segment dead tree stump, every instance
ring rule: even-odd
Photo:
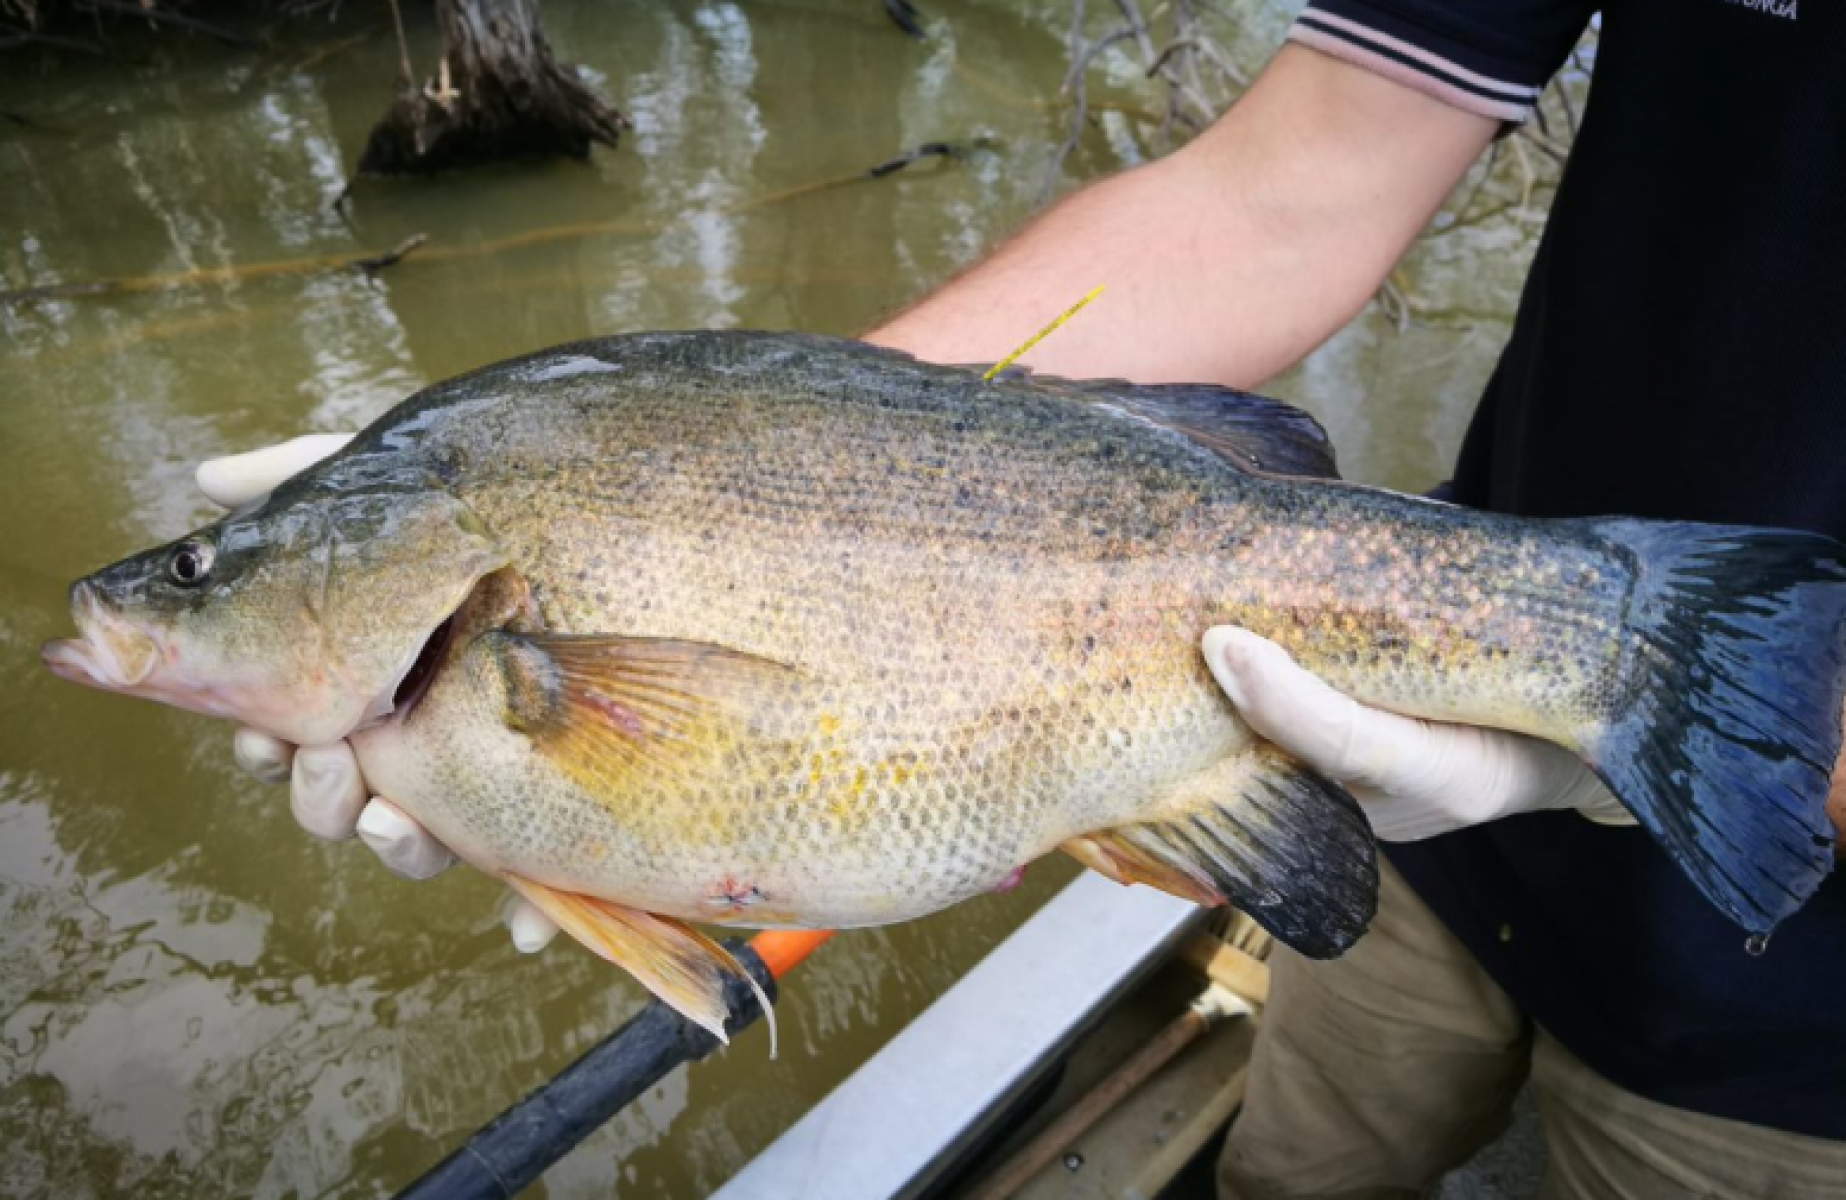
[[[358,166],[359,175],[423,174],[517,157],[587,157],[592,143],[615,146],[628,120],[580,78],[574,67],[557,61],[542,29],[537,0],[436,0],[443,45],[441,64],[436,75],[419,86],[406,78],[392,107],[372,130]]]

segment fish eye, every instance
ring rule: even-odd
[[[173,552],[168,563],[168,573],[173,582],[184,587],[193,587],[203,582],[209,574],[215,557],[215,550],[209,542],[193,540],[180,544]]]

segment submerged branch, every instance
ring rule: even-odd
[[[910,0],[883,0],[884,10],[893,22],[910,37],[919,40],[925,40],[927,35],[921,24],[921,13]]]
[[[1208,0],[1168,0],[1146,11],[1141,0],[1112,0],[1122,23],[1093,40],[1086,40],[1087,15],[1082,0],[1075,0],[1068,35],[1069,66],[1061,90],[1070,110],[1065,135],[1052,152],[1041,192],[1041,203],[1055,194],[1068,158],[1076,151],[1099,106],[1091,102],[1086,73],[1107,50],[1131,38],[1137,46],[1140,77],[1163,84],[1164,106],[1160,116],[1145,118],[1117,103],[1108,108],[1129,113],[1138,122],[1158,127],[1152,154],[1171,147],[1177,128],[1193,134],[1203,130],[1249,83],[1246,75],[1214,39],[1201,16],[1207,12],[1230,22],[1229,15]]]
[[[110,57],[109,52],[100,44],[73,38],[55,35],[29,32],[0,38],[0,52],[30,45],[40,46],[53,49],[63,49],[98,57]]]
[[[78,10],[96,13],[107,13],[146,20],[157,27],[163,23],[194,32],[240,49],[254,49],[258,43],[247,36],[209,22],[148,3],[119,0],[82,0],[76,6]]]
[[[412,252],[427,242],[428,238],[425,233],[418,233],[406,238],[384,254],[354,260],[351,265],[371,275],[395,265]]]
[[[935,157],[945,157],[959,160],[966,157],[966,151],[962,148],[949,143],[931,142],[922,144],[910,151],[872,167],[864,174],[869,178],[878,178],[897,172],[925,159]]]

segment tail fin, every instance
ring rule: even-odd
[[[1363,934],[1376,910],[1378,879],[1375,845],[1369,823],[1355,801],[1342,789],[1270,745],[1263,742],[1192,777],[1151,807],[1148,821],[1101,831],[1066,841],[1061,848],[1086,865],[1121,883],[1142,883],[1206,906],[1234,904],[1284,943],[1313,959],[1338,956]]]
[[[1842,701],[1846,694],[1846,548],[1818,535],[1693,524],[1608,519],[1594,523],[1601,536],[1637,559],[1638,583],[1627,621],[1631,636],[1621,677],[1631,699],[1579,751],[1710,900],[1749,931],[1767,932],[1802,905],[1832,868],[1834,832],[1824,809],[1842,732]]]

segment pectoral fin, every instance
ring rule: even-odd
[[[517,893],[540,909],[564,931],[595,953],[628,971],[655,996],[728,1045],[724,1024],[729,1012],[724,996],[726,977],[741,977],[753,990],[770,1029],[770,1058],[776,1057],[777,1031],[774,1011],[766,994],[749,972],[722,946],[681,921],[631,909],[595,897],[558,890],[509,873],[502,876]]]
[[[1378,877],[1374,840],[1367,819],[1347,793],[1272,746],[1260,744],[1191,778],[1149,808],[1149,820],[1072,839],[1061,847],[1085,865],[1121,883],[1142,883],[1206,906],[1235,904],[1287,945],[1312,958],[1338,956],[1364,932],[1376,908]]]
[[[481,638],[478,644],[502,674],[507,725],[531,736],[539,749],[599,792],[616,793],[638,771],[668,782],[685,781],[726,746],[748,737],[761,718],[789,701],[802,682],[798,673],[782,664],[714,645],[676,640],[614,636],[495,633]]]

